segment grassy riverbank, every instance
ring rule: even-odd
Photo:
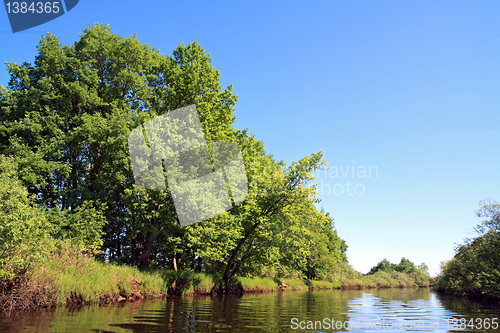
[[[0,288],[0,306],[2,311],[7,312],[30,309],[49,308],[63,305],[102,304],[113,302],[134,301],[146,298],[160,298],[170,295],[194,295],[223,293],[221,276],[188,271],[176,272],[168,270],[159,270],[141,271],[133,267],[103,263],[89,256],[82,255],[68,245],[56,251],[32,267],[29,274],[19,275],[11,279],[4,279]],[[351,269],[348,274],[342,273],[337,281],[326,281],[281,277],[249,277],[237,276],[232,282],[230,293],[244,293],[331,289],[356,289],[427,286],[428,282],[418,280],[410,274],[394,272],[380,272],[370,275],[364,276]]]
[[[142,272],[133,267],[108,264],[98,261],[91,257],[81,255],[70,247],[63,247],[62,249],[52,252],[52,255],[37,263],[30,268],[29,273],[19,274],[10,279],[2,278],[0,286],[0,310],[6,312],[21,310],[28,310],[40,308],[49,308],[64,304],[72,305],[96,303],[106,303],[147,298],[158,298],[166,295],[167,289],[164,280],[158,272]]]
[[[339,282],[324,281],[292,278],[249,277],[237,277],[234,280],[230,292],[237,293],[252,293],[280,291],[291,290],[291,291],[308,290],[341,289],[343,284]],[[192,272],[184,272],[164,271],[163,273],[166,278],[166,282],[169,287],[168,293],[174,295],[200,295],[207,294],[222,293],[222,281],[219,276]]]

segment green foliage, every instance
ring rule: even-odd
[[[391,278],[396,281],[397,285],[397,286],[401,287],[406,286],[414,286],[414,280],[410,277],[408,273],[404,272],[392,271],[391,274]]]
[[[357,284],[361,284],[362,274],[357,271],[350,265],[346,262],[342,262],[332,268],[331,277],[330,276],[331,281],[336,282],[340,282],[343,287],[348,287]]]
[[[283,162],[277,163],[267,156],[254,157],[247,174],[250,183],[248,196],[238,209],[233,211],[242,228],[237,229],[239,240],[231,251],[224,270],[223,279],[227,283],[239,272],[259,273],[263,267],[275,267],[280,275],[279,266],[292,270],[303,271],[306,277],[313,278],[326,275],[328,267],[336,264],[345,259],[346,245],[334,232],[331,218],[322,212],[318,212],[312,203],[317,202],[314,186],[308,183],[313,180],[313,172],[324,165],[321,153],[316,153],[286,167]]]
[[[384,259],[371,269],[363,281],[369,286],[374,287],[400,287],[417,286],[421,287],[430,285],[430,279],[427,265],[423,263],[417,267],[417,266],[406,258],[402,258],[399,264],[394,264],[385,259]]]
[[[500,263],[498,259],[500,256],[500,230],[499,226],[500,206],[498,203],[494,202],[483,202],[478,214],[483,220],[477,229],[481,234],[475,238],[458,247],[454,258],[442,264],[441,268],[441,272],[437,279],[436,284],[439,289],[451,292],[456,294],[470,296],[485,296],[495,298],[500,298]]]
[[[81,206],[71,213],[61,211],[57,208],[50,209],[38,204],[36,199],[30,195],[19,179],[18,162],[13,158],[0,155],[0,278],[11,279],[19,275],[29,275],[35,266],[44,260],[60,243],[64,239],[71,242],[72,246],[81,252],[95,253],[101,247],[101,232],[104,220],[95,209],[86,204]]]
[[[475,212],[477,216],[482,219],[482,222],[475,228],[480,234],[484,234],[490,231],[500,233],[500,203],[490,199],[491,200],[485,200],[480,202],[480,209]]]
[[[368,274],[376,274],[374,273],[381,271],[386,272],[390,272],[394,270],[395,270],[395,265],[391,263],[386,259],[383,259],[383,260],[376,265],[377,266],[372,267]]]
[[[376,288],[383,288],[394,287],[398,286],[397,282],[392,278],[391,273],[384,271],[378,271],[375,273],[367,276],[363,278],[363,281],[364,285],[369,287]]]
[[[234,283],[242,288],[243,292],[252,292],[273,291],[277,289],[277,285],[275,281],[271,278],[259,277],[236,277]]]
[[[409,275],[413,280],[416,285],[420,287],[424,286],[428,286],[432,284],[432,282],[427,269],[423,269],[427,267],[425,266],[427,265],[423,264],[419,266],[422,267],[416,270],[416,271],[409,274]],[[424,265],[423,267],[421,266]]]
[[[169,294],[178,295],[195,295],[210,294],[214,292],[217,286],[221,284],[221,280],[215,276],[210,274],[187,271],[159,270],[159,272],[165,281]]]
[[[341,284],[339,281],[335,282],[324,281],[316,280],[311,280],[312,288],[315,289],[339,289],[341,288]]]
[[[103,213],[94,207],[88,202],[84,202],[82,205],[71,212],[67,211],[61,211],[53,208],[50,212],[50,218],[52,231],[51,234],[54,238],[62,240],[71,240],[74,246],[82,252],[86,252],[95,254],[99,253],[102,245],[102,231],[106,221]]]
[[[18,274],[25,274],[32,268],[33,264],[40,260],[48,254],[54,242],[48,237],[50,228],[44,210],[37,207],[25,188],[20,183],[17,176],[17,165],[13,159],[4,157],[0,155],[0,278],[5,278],[9,279]]]
[[[420,270],[427,274],[428,269],[427,264],[423,263],[417,267],[414,263],[403,257],[399,263],[400,264],[394,264],[390,262],[386,259],[384,259],[375,266],[371,268],[368,274],[370,275],[375,273],[379,271],[388,272],[397,271],[395,272],[400,272],[408,274],[414,273]]]
[[[31,283],[36,284],[48,280],[51,287],[57,294],[57,303],[65,304],[72,294],[80,296],[82,301],[92,303],[99,302],[100,298],[105,295],[112,297],[121,293],[128,294],[134,291],[150,297],[158,297],[167,292],[166,283],[158,272],[141,272],[137,268],[125,266],[119,266],[98,261],[87,255],[82,255],[70,242],[61,242],[58,247],[51,255],[38,263],[30,276]],[[137,282],[134,286],[133,281]]]
[[[409,287],[428,287],[430,284],[430,279],[428,275],[423,271],[419,270],[411,273],[399,272],[395,270],[390,272],[381,270],[371,274],[363,276],[360,280],[360,287],[379,288]]]
[[[280,216],[269,228],[270,237],[263,244],[264,250],[268,255],[260,257],[258,261],[253,261],[251,267],[245,266],[242,272],[248,272],[254,275],[264,275],[282,277],[290,277],[316,279],[330,279],[333,274],[333,269],[341,262],[346,262],[345,251],[346,247],[344,242],[338,236],[333,227],[333,219],[327,214],[318,211],[311,203],[304,202],[300,205],[294,205],[285,208]]]

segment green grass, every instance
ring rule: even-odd
[[[284,278],[280,278],[279,280],[287,285],[286,290],[299,290],[297,291],[304,290],[308,290],[309,288],[305,281],[307,280],[300,279]]]
[[[408,274],[394,271],[392,272],[387,272],[379,271],[374,274],[348,278],[342,280],[342,289],[355,289],[378,288],[392,288],[415,287],[417,286],[422,287],[430,286],[430,281],[428,277],[422,277],[417,274]]]
[[[311,282],[313,290],[317,290],[318,289],[322,290],[331,289],[339,289],[341,288],[341,284],[340,282],[336,282],[322,281],[312,280]]]
[[[210,294],[214,292],[216,287],[222,282],[215,276],[209,274],[187,271],[180,271],[176,272],[171,270],[162,270],[159,271],[167,286],[169,286],[168,293],[178,295]]]
[[[220,277],[208,274],[187,271],[177,272],[166,270],[160,270],[144,272],[134,267],[117,265],[104,263],[80,254],[68,248],[63,248],[56,255],[46,259],[37,265],[31,276],[32,283],[45,287],[57,295],[57,304],[64,304],[74,295],[78,295],[84,303],[100,302],[101,297],[105,295],[111,298],[120,294],[128,295],[132,292],[138,292],[147,297],[160,297],[166,293],[178,295],[195,295],[216,293],[222,283]],[[337,282],[298,279],[292,278],[246,277],[236,276],[232,284],[244,292],[268,292],[278,290],[289,290],[294,291],[344,288],[349,289],[382,288],[415,286],[415,280],[409,275],[397,272],[387,273],[382,271],[372,275],[355,277]]]
[[[120,293],[129,294],[133,291],[138,292],[147,297],[159,297],[167,292],[165,281],[158,273],[150,272],[146,273],[140,271],[136,268],[128,266],[119,266],[101,262],[89,257],[81,255],[72,250],[62,248],[55,256],[45,259],[34,268],[30,280],[33,284],[46,286],[57,294],[57,303],[61,304],[66,303],[72,294],[80,296],[83,302],[99,302],[101,296],[106,295],[111,298]]]
[[[235,277],[235,284],[241,286],[243,292],[264,292],[273,291],[277,289],[278,287],[277,283],[273,279],[265,277]]]
[[[31,285],[43,287],[47,294],[54,295],[57,304],[64,304],[69,301],[76,299],[86,303],[96,303],[102,300],[103,296],[111,298],[138,292],[145,297],[154,298],[161,297],[168,293],[176,295],[189,295],[212,294],[217,292],[223,284],[219,276],[188,271],[176,272],[168,270],[161,270],[141,271],[134,267],[108,264],[80,254],[69,246],[63,246],[53,255],[36,264],[29,278]],[[364,276],[360,275],[345,277],[336,282],[290,278],[248,277],[238,276],[232,281],[232,285],[243,292],[269,292],[279,290],[295,291],[329,289],[356,289],[416,286],[416,278],[410,275],[396,272],[378,272],[372,275]]]

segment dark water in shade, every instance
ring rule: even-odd
[[[114,305],[106,307],[91,306],[72,311],[61,307],[53,311],[20,316],[0,317],[0,332],[8,331],[13,332],[336,332],[340,331],[361,332],[500,332],[500,305],[482,305],[458,299],[444,297],[425,289],[412,289],[341,291],[340,290],[305,292],[292,291],[263,294],[249,294],[238,297],[232,296],[216,297],[171,297],[163,301],[130,303],[119,306]],[[489,325],[490,330],[478,329],[479,324]]]

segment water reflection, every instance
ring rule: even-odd
[[[147,311],[140,316],[135,318],[138,322],[116,325],[121,328],[133,329],[137,332],[231,332],[239,331],[246,332],[285,332],[290,331],[290,323],[292,318],[298,318],[310,314],[315,318],[329,317],[338,320],[346,320],[348,307],[349,296],[339,291],[331,291],[329,292],[292,292],[265,294],[255,294],[236,297],[230,296],[208,297],[172,297],[167,300],[163,309],[154,311]]]
[[[461,332],[465,331],[484,332],[499,332],[500,328],[492,324],[495,318],[500,318],[500,307],[489,304],[484,304],[470,302],[460,299],[442,296],[425,289],[390,289],[382,290],[367,291],[360,297],[349,301],[349,321],[353,324],[342,330],[389,332],[423,331],[430,332]],[[484,329],[485,320],[489,322],[488,330]]]
[[[482,305],[437,295],[427,289],[380,289],[382,290],[349,291],[280,292],[265,294],[251,294],[242,296],[170,297],[160,302],[146,302],[130,303],[119,306],[97,307],[85,307],[73,312],[63,308],[48,312],[22,316],[0,317],[1,330],[12,332],[331,332],[335,331],[378,332],[403,332],[412,331],[445,332],[464,331],[447,325],[446,318],[489,318],[500,317],[500,308],[487,305]],[[380,326],[366,327],[328,327],[322,325],[311,328],[306,324],[319,322],[323,324],[325,320],[331,323],[344,323],[364,320],[374,322],[411,323],[421,321],[428,323],[424,326],[406,328]],[[431,320],[438,320],[439,327],[430,325]]]

